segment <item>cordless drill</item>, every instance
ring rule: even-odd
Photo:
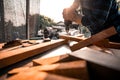
[[[64,21],[65,27],[65,29],[68,34],[70,26],[72,23],[72,21],[66,20]]]

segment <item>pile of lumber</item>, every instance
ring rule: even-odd
[[[0,68],[2,68],[10,65],[25,59],[31,57],[31,56],[35,56],[36,55],[44,52],[53,48],[57,47],[66,43],[66,41],[62,39],[59,40],[47,42],[40,44],[35,45],[27,47],[22,47],[18,46],[11,49],[7,49],[0,51]]]
[[[86,61],[82,60],[79,60],[81,59],[68,55],[70,54],[64,54],[66,55],[62,55],[49,58],[43,59],[37,59],[33,60],[34,66],[32,67],[27,67],[17,68],[12,70],[7,73],[10,74],[16,74],[11,77],[7,79],[10,80],[14,80],[20,77],[20,78],[22,77],[23,79],[21,80],[23,80],[27,77],[27,78],[31,78],[31,76],[33,76],[32,78],[34,79],[36,77],[33,71],[37,71],[38,73],[43,72],[47,73],[49,75],[58,75],[62,77],[63,77],[63,79],[66,80],[70,78],[70,80],[75,80],[73,79],[78,80],[78,79],[85,80],[89,80],[87,66]],[[49,80],[54,77],[50,76],[47,80]],[[31,73],[31,75],[26,75],[27,73]],[[64,79],[65,76],[67,78],[65,79]],[[25,74],[26,76],[24,76]],[[38,76],[40,76],[39,74]],[[56,78],[57,80],[57,77]]]
[[[59,35],[61,36],[59,37],[63,39],[56,40],[52,42],[52,41],[47,42],[39,44],[34,45],[27,47],[15,49],[12,50],[8,49],[1,51],[0,56],[0,68],[3,68],[18,62],[27,58],[38,54],[43,53],[47,51],[62,45],[66,44],[70,48],[72,52],[70,53],[65,54],[47,58],[40,58],[34,59],[32,60],[33,66],[31,67],[21,67],[15,68],[11,70],[6,73],[10,76],[6,79],[9,80],[28,80],[26,79],[35,80],[115,80],[113,79],[119,80],[120,69],[120,65],[118,65],[120,62],[120,57],[116,56],[110,48],[117,50],[118,54],[120,51],[117,49],[120,49],[120,44],[118,43],[114,43],[110,42],[107,38],[117,33],[114,28],[115,27],[111,27],[107,29],[102,31],[99,33],[94,35],[89,38],[85,38],[77,36]],[[71,46],[70,43],[71,41],[75,41],[76,43]]]

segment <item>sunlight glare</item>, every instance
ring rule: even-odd
[[[41,0],[40,3],[40,14],[43,15],[47,16],[54,20],[55,22],[62,21],[63,21],[62,13],[64,8],[70,7],[72,4],[74,0]]]

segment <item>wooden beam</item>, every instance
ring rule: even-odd
[[[23,60],[29,57],[42,53],[48,50],[52,49],[61,45],[66,44],[66,41],[62,39],[58,39],[60,40],[56,40],[52,41],[39,44],[34,45],[32,46],[20,48],[13,50],[5,52],[0,52],[0,68],[2,68],[15,63],[19,61]]]
[[[66,39],[67,41],[71,40],[69,41],[77,41],[77,42],[87,39],[83,37],[72,36],[66,35],[60,35],[61,40],[62,39]]]
[[[77,80],[79,79],[70,78],[58,75],[48,73],[44,72],[36,71],[29,71],[27,72],[23,72],[15,75],[8,78],[7,80],[29,80],[27,79],[32,80]]]
[[[93,44],[97,46],[105,48],[109,48],[120,49],[120,43],[112,42],[111,43],[108,39],[104,39],[104,40],[94,43]]]
[[[14,46],[6,48],[3,49],[3,48],[0,49],[0,53],[10,51],[17,49],[19,49],[21,47],[27,47],[32,46],[40,43],[36,42],[38,40],[21,40],[21,42],[22,44],[18,46]],[[42,44],[42,39],[41,42]],[[3,44],[4,46],[4,43]]]
[[[110,42],[108,44],[108,48],[120,49],[120,43]]]
[[[113,55],[108,54],[95,50],[85,47],[85,48],[78,50],[75,51],[69,54],[71,55],[79,58],[82,59],[86,60],[86,61],[94,63],[108,68],[120,71],[120,65],[117,65],[120,63],[120,59]]]
[[[73,61],[80,60],[79,58],[75,57],[72,56],[68,54],[63,54],[65,55],[61,55],[53,57],[43,59],[39,58],[40,59],[35,59],[33,60],[33,64],[34,66],[39,65],[44,65],[56,63],[60,62],[58,63],[63,62]]]
[[[88,80],[88,75],[86,61],[82,60],[77,60],[79,61],[75,61],[60,63],[48,65],[39,66],[33,67],[27,69],[27,68],[22,69],[20,68],[14,69],[9,72],[9,74],[18,73],[20,73],[30,71],[46,71],[47,72],[56,74],[65,76],[69,77],[76,78],[84,80]]]
[[[0,43],[0,51],[2,48],[3,45],[4,47],[4,43]]]
[[[73,51],[77,50],[86,46],[88,46],[96,42],[100,41],[109,37],[113,35],[117,34],[117,33],[114,27],[111,27],[98,33],[94,35],[89,38],[79,42],[78,43],[73,45],[72,47],[71,45],[71,50]]]
[[[107,39],[103,39],[103,40],[93,43],[95,45],[103,48],[107,48],[109,43],[109,40]]]

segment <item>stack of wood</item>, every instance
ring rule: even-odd
[[[59,46],[65,44],[69,46],[72,51],[72,52],[67,54],[61,55],[56,56],[43,59],[44,58],[40,58],[32,60],[33,64],[33,66],[29,67],[25,67],[15,68],[9,71],[8,74],[11,76],[6,79],[11,80],[28,80],[26,79],[35,80],[119,80],[120,69],[120,65],[118,65],[120,62],[120,57],[118,56],[119,54],[114,53],[114,50],[116,50],[116,52],[120,53],[120,51],[117,49],[120,49],[120,44],[118,43],[111,43],[107,38],[117,33],[114,28],[115,27],[111,27],[99,33],[94,35],[89,38],[84,38],[71,36],[61,35],[59,37],[63,39],[42,43],[43,44],[38,44],[31,46],[14,50],[6,52],[4,51],[2,52],[1,50],[0,59],[0,68],[3,68],[7,66],[11,65],[29,57],[42,53],[51,49]],[[72,45],[73,46],[68,45],[70,41],[76,41],[76,44]]]
[[[70,58],[68,57],[73,57],[69,55],[63,55],[59,56],[53,57],[46,59],[39,59],[33,60],[33,61],[35,65],[36,66],[30,67],[17,68],[10,71],[9,74],[16,74],[14,75],[7,80],[15,80],[17,78],[21,79],[22,76],[22,80],[26,79],[26,77],[28,78],[32,77],[31,78],[35,80],[36,78],[36,77],[40,76],[38,77],[42,76],[40,74],[37,76],[35,75],[33,71],[37,71],[38,73],[43,72],[44,72],[48,75],[44,78],[46,79],[39,79],[42,80],[50,80],[55,78],[55,80],[59,80],[59,77],[57,76],[61,76],[62,78],[60,80],[67,80],[67,78],[71,80],[79,80],[79,79],[83,80],[87,80],[89,79],[87,69],[86,61],[82,60],[77,60],[77,59],[76,57],[76,61],[71,61],[67,60]],[[51,75],[57,75],[56,78],[52,76],[48,76]],[[32,74],[30,75],[26,74],[28,73]],[[75,60],[75,57],[74,58]],[[51,61],[52,60],[54,61]]]

